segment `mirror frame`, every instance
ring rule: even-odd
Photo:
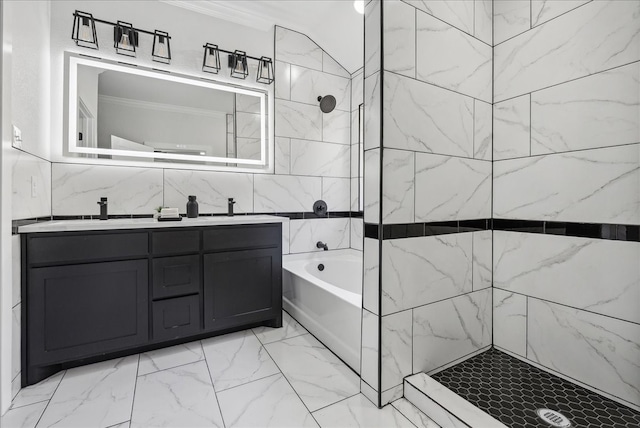
[[[260,166],[264,167],[268,166],[267,147],[270,139],[266,131],[267,109],[267,98],[268,92],[255,89],[249,89],[235,85],[217,82],[207,79],[175,73],[92,57],[67,52],[67,78],[65,83],[67,87],[67,104],[65,122],[67,130],[65,134],[65,146],[69,153],[134,157],[135,158],[160,159],[195,162],[204,167],[211,167],[205,163],[237,164],[238,170],[244,166]],[[201,87],[260,97],[261,121],[261,156],[259,160],[224,157],[164,153],[142,152],[113,149],[81,147],[76,144],[78,108],[77,86],[78,82],[78,65],[85,65],[158,79],[159,79]],[[228,170],[228,166],[220,165],[223,169]],[[80,158],[86,160],[90,158]],[[177,166],[181,164],[173,164]]]

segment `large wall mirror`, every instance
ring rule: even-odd
[[[256,168],[267,164],[268,143],[267,124],[267,93],[190,77],[68,54],[68,151],[71,156],[118,160],[191,163],[206,165]]]

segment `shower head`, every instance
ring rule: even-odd
[[[329,113],[333,111],[336,106],[336,98],[331,95],[327,95],[323,97],[319,95],[317,99],[320,103],[320,108],[323,113]]]

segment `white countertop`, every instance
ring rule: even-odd
[[[122,219],[96,220],[56,220],[36,223],[18,227],[18,233],[56,232],[71,231],[109,230],[130,229],[165,228],[210,226],[244,224],[277,223],[282,223],[290,220],[286,217],[282,217],[267,215],[237,215],[232,217],[224,216],[209,216],[194,218],[183,218],[182,221],[176,221],[160,222],[152,218]]]

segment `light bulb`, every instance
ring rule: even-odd
[[[236,64],[235,71],[239,73],[244,73],[245,69],[244,66],[244,62],[242,61],[242,57],[238,56],[236,56]]]
[[[132,50],[131,47],[131,45],[128,34],[127,34],[123,32],[121,39],[120,38],[119,48],[126,50]]]
[[[354,9],[360,14],[364,14],[365,10],[365,0],[355,0],[354,3]]]
[[[82,24],[80,27],[79,35],[79,39],[83,41],[92,43],[94,42],[93,38],[93,34],[91,30],[89,18],[83,17],[82,20]]]
[[[208,67],[214,68],[218,68],[219,67],[217,63],[216,62],[215,50],[212,48],[208,48],[208,53],[205,64]]]
[[[168,58],[167,47],[165,43],[165,39],[163,36],[159,36],[158,39],[158,43],[156,49],[156,56],[164,58]]]

